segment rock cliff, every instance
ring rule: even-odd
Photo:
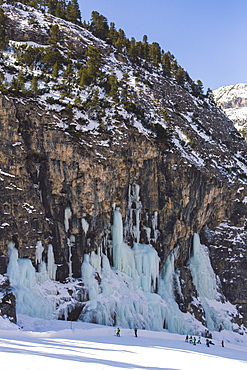
[[[199,296],[188,265],[192,249],[192,240],[195,233],[199,234],[202,243],[208,247],[211,263],[218,277],[222,296],[237,307],[238,312],[233,319],[239,327],[246,324],[247,314],[246,288],[247,274],[246,264],[247,164],[246,143],[223,112],[205,96],[195,96],[155,69],[148,70],[132,64],[108,45],[92,36],[88,31],[47,15],[42,24],[43,33],[35,32],[24,32],[22,20],[30,13],[30,7],[19,10],[9,6],[4,8],[10,23],[15,22],[11,32],[12,44],[29,42],[46,43],[48,30],[44,22],[54,22],[59,25],[78,59],[82,50],[92,43],[100,49],[104,58],[104,70],[112,70],[120,80],[125,72],[129,74],[128,88],[135,97],[131,105],[116,104],[110,97],[105,98],[105,109],[100,101],[95,109],[86,110],[77,106],[57,108],[58,101],[47,100],[47,91],[38,97],[16,96],[9,90],[0,96],[0,181],[1,189],[0,264],[1,274],[6,273],[8,261],[8,245],[12,241],[18,250],[19,258],[29,258],[39,273],[41,260],[48,263],[49,244],[53,247],[56,269],[56,281],[64,282],[82,278],[81,266],[87,255],[93,252],[106,255],[113,266],[112,241],[113,210],[120,210],[123,218],[123,239],[131,247],[136,243],[151,245],[158,252],[160,272],[174,251],[174,276],[178,277],[180,293],[172,281],[176,301],[181,311],[190,313],[207,326],[203,309],[193,300]],[[79,92],[81,101],[92,101],[91,88],[85,87]],[[106,112],[102,122],[93,116],[100,104]],[[4,74],[10,67],[11,60],[6,59],[11,50],[4,57],[5,64],[1,67]],[[87,301],[83,288],[83,298],[77,295],[77,302]],[[21,12],[21,18],[16,22],[16,12]],[[41,257],[37,254],[42,242]],[[99,283],[101,276],[96,274]]]

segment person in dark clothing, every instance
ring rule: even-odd
[[[138,336],[137,333],[137,328],[134,328],[134,333],[136,338]]]
[[[222,347],[224,347],[224,340],[222,340],[221,345],[222,343]]]
[[[116,332],[116,336],[120,337],[120,328],[117,328]]]

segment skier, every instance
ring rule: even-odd
[[[190,336],[189,339],[189,343],[192,343],[193,341],[192,336]]]
[[[134,332],[136,338],[137,336],[137,328],[134,328]]]
[[[190,336],[186,335],[185,342],[188,342],[189,337]]]
[[[196,337],[194,337],[193,340],[193,344],[196,345]]]
[[[224,340],[222,340],[221,345],[222,343],[222,347],[224,347]]]
[[[120,337],[120,328],[117,328],[116,331],[116,336]]]
[[[197,343],[200,344],[201,344],[201,340],[199,336]]]
[[[206,342],[207,347],[210,347],[210,343],[208,338],[207,337]]]

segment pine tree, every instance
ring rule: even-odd
[[[1,8],[0,10],[0,50],[5,50],[8,44],[8,37],[6,32],[6,28],[8,19],[6,15],[5,15],[3,10]]]
[[[57,79],[57,78],[59,74],[59,67],[58,62],[54,62],[56,63],[53,65],[52,77],[55,79]]]
[[[143,37],[142,43],[143,47],[142,49],[143,59],[148,60],[149,60],[149,50],[148,37],[149,36],[145,35]]]
[[[15,77],[13,78],[10,86],[10,90],[14,92],[17,96],[18,95],[22,93],[26,92],[25,87],[25,80],[24,76],[22,72],[19,72],[19,73],[15,79]]]
[[[56,7],[55,14],[56,17],[65,19],[66,15],[66,4],[64,0],[59,0],[57,3]]]
[[[207,90],[207,91],[206,95],[209,100],[215,103],[213,92],[209,87]]]
[[[204,89],[203,84],[201,80],[197,80],[197,85],[199,94],[202,95],[203,95],[204,91]]]
[[[110,26],[107,38],[107,42],[112,45],[114,45],[117,40],[118,36],[118,32],[115,27],[115,23],[111,21]]]
[[[63,38],[62,36],[62,32],[61,32],[58,24],[55,24],[51,26],[50,31],[50,38],[49,36],[48,41],[49,45],[50,45],[57,49],[58,48],[58,44],[62,42]]]
[[[185,72],[183,68],[179,67],[178,68],[175,74],[175,79],[178,84],[182,86],[184,85],[185,79]]]
[[[73,22],[71,23],[80,24],[81,22],[81,15],[79,7],[77,0],[70,0],[67,6],[66,13],[65,15],[67,20]]]
[[[138,54],[138,49],[136,47],[136,42],[134,37],[132,37],[130,41],[128,52],[128,55],[131,61],[134,62],[137,60]]]
[[[156,67],[160,64],[161,60],[161,49],[158,43],[157,42],[153,42],[149,47],[149,60],[151,60]]]
[[[73,88],[74,76],[74,72],[71,64],[70,62],[65,70],[62,75],[63,79],[63,86],[62,84],[63,92],[63,96],[71,97],[71,95]]]
[[[96,83],[98,78],[102,75],[101,69],[102,61],[101,55],[99,50],[97,47],[90,45],[88,48],[87,52],[85,54],[87,58],[87,62],[86,66],[81,68],[79,72],[80,80],[80,86],[86,85],[90,85],[92,83]]]
[[[119,29],[118,32],[118,37],[114,45],[118,51],[119,52],[126,52],[127,48],[129,42],[125,35],[125,32],[121,29]]]
[[[48,12],[53,15],[57,14],[56,13],[56,11],[58,0],[48,0],[47,2]]]
[[[109,29],[108,23],[107,22],[107,18],[102,15],[100,15],[97,11],[93,11],[91,14],[91,20],[90,29],[95,36],[102,39],[103,40],[107,40]]]
[[[161,58],[162,67],[164,75],[168,77],[172,76],[171,75],[171,63],[173,58],[174,60],[174,56],[169,52],[168,52],[164,54],[163,54]]]
[[[32,94],[37,95],[39,93],[38,84],[38,78],[37,76],[33,76],[31,81],[30,90],[34,93]]]
[[[108,83],[110,87],[110,89],[108,93],[109,96],[112,97],[113,101],[117,103],[119,101],[118,90],[118,81],[117,77],[115,73],[113,73],[108,76]]]

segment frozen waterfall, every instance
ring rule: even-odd
[[[173,332],[186,333],[192,332],[190,325],[197,327],[201,325],[190,317],[190,324],[188,324],[188,315],[181,312],[175,300],[173,292],[173,280],[176,275],[174,271],[174,259],[176,256],[176,251],[171,253],[160,275],[159,272],[159,258],[156,250],[149,244],[143,244],[135,242],[132,248],[123,241],[123,226],[121,212],[115,208],[113,215],[112,235],[113,259],[114,266],[111,268],[108,258],[98,250],[97,255],[94,251],[89,255],[85,255],[82,267],[82,277],[88,292],[89,297],[91,297],[84,307],[81,317],[82,321],[95,322],[108,325],[120,325],[130,327],[138,326],[136,327],[157,330],[162,330],[164,327]]]
[[[224,328],[228,330],[232,330],[232,325],[231,318],[235,313],[235,307],[228,302],[225,302],[224,296],[219,292],[219,280],[216,276],[211,265],[207,247],[201,245],[199,235],[194,233],[192,254],[188,266],[191,272],[194,284],[197,290],[201,304],[205,312],[206,323],[209,330],[220,330]]]
[[[135,224],[140,222],[139,214],[142,207],[139,198],[139,189],[136,185],[132,190],[131,196],[132,204],[136,204],[135,215],[127,225],[134,229],[128,233],[134,237],[133,247],[129,246],[124,240],[124,232],[122,216],[118,208],[114,207],[111,234],[111,244],[108,251],[114,265],[112,267],[107,256],[103,251],[108,248],[98,247],[96,251],[84,255],[81,270],[80,294],[83,299],[83,306],[79,319],[84,321],[107,325],[117,325],[131,328],[135,327],[156,330],[168,329],[169,331],[184,334],[198,334],[206,329],[190,312],[185,313],[181,311],[175,297],[182,296],[182,288],[180,284],[179,271],[175,271],[175,263],[179,254],[179,246],[172,250],[161,270],[159,269],[160,260],[157,252],[151,243],[158,237],[157,221],[158,217],[157,211],[151,220],[154,238],[148,238],[149,244],[140,244],[140,225]],[[69,274],[67,284],[62,284],[55,281],[56,267],[52,244],[48,245],[47,256],[47,261],[43,261],[44,248],[40,240],[36,242],[35,259],[38,272],[28,258],[20,258],[13,242],[8,244],[9,258],[7,272],[17,299],[17,313],[46,318],[68,317],[68,314],[78,302],[69,292],[75,291],[78,280],[72,279],[72,248],[75,242],[74,234],[69,235],[69,223],[73,214],[68,206],[65,211],[65,227],[69,249]],[[231,319],[235,312],[235,307],[225,300],[219,289],[219,280],[216,276],[211,265],[207,248],[200,244],[199,234],[194,234],[193,249],[188,264],[197,293],[195,299],[203,308],[208,329],[212,331],[224,329],[233,330]],[[84,219],[83,223],[85,235],[89,226]]]
[[[55,302],[51,299],[49,299],[42,294],[44,292],[40,290],[40,286],[38,282],[37,274],[39,277],[39,273],[36,273],[33,265],[30,259],[26,258],[18,258],[18,251],[15,247],[15,244],[11,242],[8,246],[9,257],[9,261],[7,269],[7,274],[10,279],[11,284],[14,290],[16,298],[16,309],[17,313],[22,313],[30,316],[48,318],[52,318],[55,311]],[[38,248],[42,248],[39,242],[38,244]],[[38,254],[40,257],[40,250]]]

